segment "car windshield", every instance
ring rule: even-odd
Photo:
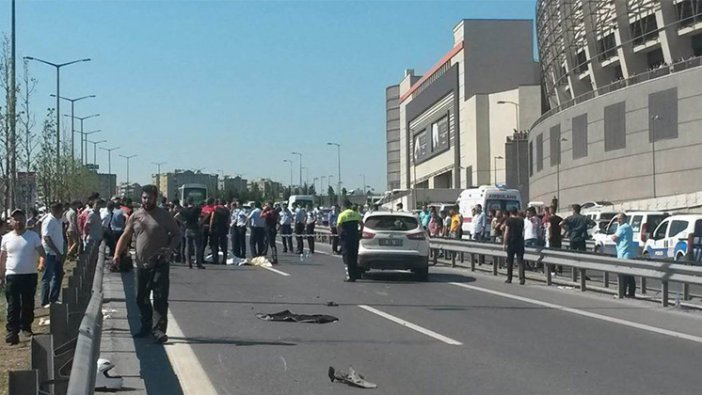
[[[520,210],[520,202],[516,200],[492,199],[486,200],[486,206],[485,211],[489,212],[494,209],[494,210],[509,211],[513,209]]]
[[[370,229],[376,230],[393,231],[406,231],[416,229],[418,226],[418,220],[415,218],[403,216],[385,215],[380,216],[372,216],[366,219],[364,226]]]

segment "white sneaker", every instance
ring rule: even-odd
[[[41,306],[45,309],[48,309],[50,306],[50,304],[48,304]]]

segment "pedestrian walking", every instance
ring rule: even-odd
[[[5,342],[11,345],[19,344],[19,336],[20,332],[28,336],[32,336],[32,323],[34,319],[34,307],[37,282],[37,262],[40,257],[45,257],[45,251],[40,236],[35,232],[26,230],[26,215],[22,210],[16,209],[10,215],[12,231],[1,236],[0,249],[0,288],[4,287],[7,304],[6,319],[6,331]]]
[[[210,236],[210,243],[212,255],[212,261],[214,265],[219,264],[220,260],[219,255],[220,250],[223,253],[222,264],[226,264],[228,249],[228,245],[227,236],[229,228],[229,224],[230,212],[222,203],[219,199],[215,201],[215,207],[210,216],[209,226]]]
[[[176,214],[175,219],[180,221],[184,224],[185,232],[185,241],[186,247],[184,253],[184,259],[190,269],[194,268],[192,264],[194,259],[198,269],[205,269],[201,260],[203,246],[201,228],[203,219],[201,216],[201,208],[194,204],[194,199],[190,197],[186,201],[187,207],[183,208],[180,212]]]
[[[351,202],[347,200],[344,204],[345,210],[339,214],[337,223],[341,248],[342,257],[346,268],[346,276],[344,281],[349,282],[354,282],[361,276],[357,266],[358,252],[362,227],[362,216],[352,208]]]
[[[314,246],[315,240],[315,228],[317,220],[317,213],[313,209],[312,205],[308,205],[307,213],[307,217],[305,225],[305,233],[307,234],[308,248],[310,253],[314,254],[315,250]]]
[[[121,236],[124,230],[126,222],[127,217],[122,204],[119,197],[113,197],[112,201],[114,206],[112,218],[110,224],[111,231],[113,236],[114,243],[113,247],[116,248],[116,243]],[[114,254],[114,248],[110,249]]]
[[[265,235],[267,244],[271,251],[271,262],[274,264],[278,264],[277,248],[276,244],[277,230],[279,219],[279,213],[273,206],[273,201],[266,204],[262,214],[265,224]]]
[[[263,256],[265,249],[265,221],[262,215],[261,202],[257,200],[254,204],[254,208],[248,216],[247,221],[250,227],[251,231],[250,241],[251,255],[253,257]]]
[[[80,234],[78,228],[78,210],[81,205],[81,201],[73,201],[65,215],[67,226],[66,232],[68,243],[67,257],[72,258],[78,257],[77,256],[80,244]]]
[[[339,247],[338,224],[337,225],[339,214],[339,204],[334,204],[331,208],[331,210],[328,215],[328,221],[330,228],[331,232],[331,236],[332,254],[340,254]],[[369,215],[370,211],[369,212],[364,215]]]
[[[114,204],[112,201],[108,201],[104,209],[100,212],[101,220],[101,225],[103,229],[103,239],[107,248],[110,250],[110,254],[114,254],[116,244],[116,240],[112,228],[112,221],[114,214]]]
[[[60,295],[62,281],[64,273],[63,268],[65,257],[63,230],[61,222],[62,207],[60,203],[53,203],[50,208],[51,212],[47,216],[42,222],[41,230],[42,242],[46,256],[44,262],[44,272],[42,278],[42,306],[46,308],[52,303],[56,303]]]
[[[576,251],[586,251],[586,241],[588,237],[588,228],[595,225],[595,222],[580,214],[581,210],[581,206],[577,204],[572,205],[573,214],[562,221],[560,224],[570,236],[570,249]]]
[[[303,239],[303,235],[305,231],[305,225],[307,216],[306,211],[296,203],[294,205],[294,217],[296,240],[296,254],[303,254],[304,250]]]
[[[141,201],[142,207],[131,215],[127,221],[125,230],[118,242],[115,253],[115,262],[118,266],[123,253],[127,251],[133,237],[135,238],[136,252],[136,280],[137,284],[136,301],[140,313],[141,329],[133,336],[140,337],[151,335],[156,343],[165,343],[168,339],[167,334],[167,318],[168,306],[170,261],[181,240],[180,230],[173,216],[163,208],[156,207],[158,189],[153,185],[147,185],[142,188]],[[153,293],[153,305],[151,299]]]
[[[510,212],[510,216],[506,219],[504,224],[503,247],[507,253],[506,266],[507,264],[507,278],[506,283],[512,283],[514,261],[516,256],[519,279],[522,286],[525,282],[524,263],[523,259],[524,251],[524,219],[521,218],[517,209],[513,208]]]
[[[293,252],[292,233],[292,227],[294,219],[293,213],[290,210],[287,203],[283,203],[282,208],[279,214],[280,218],[279,221],[282,238],[283,250],[284,253]]]
[[[610,236],[616,244],[617,259],[633,259],[636,254],[637,245],[634,244],[633,239],[633,231],[631,227],[627,222],[627,216],[623,213],[619,213],[616,218],[618,225],[618,227],[614,235]],[[634,298],[636,289],[636,281],[634,276],[621,274],[619,276],[619,280],[623,285],[623,292],[625,297]]]

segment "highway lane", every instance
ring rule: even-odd
[[[351,365],[379,385],[379,394],[473,393],[484,394],[516,392],[523,393],[698,393],[702,381],[695,369],[702,354],[702,344],[558,310],[454,285],[460,283],[580,309],[700,336],[700,317],[692,314],[683,315],[639,302],[613,300],[601,296],[585,295],[532,284],[525,287],[509,285],[485,275],[444,268],[433,268],[430,283],[415,283],[411,275],[403,273],[379,273],[355,284],[342,282],[343,267],[339,258],[318,253],[303,263],[295,255],[282,255],[281,264],[275,267],[290,277],[253,267],[211,266],[202,271],[173,266],[171,277],[171,310],[185,336],[171,341],[189,343],[216,390],[223,394],[309,394],[352,393],[359,390],[329,382],[325,375],[329,365],[341,368]],[[329,314],[339,317],[340,322],[325,325],[269,322],[256,319],[255,312],[271,313],[287,309],[304,314]],[[419,327],[419,332],[358,306],[363,305]],[[462,344],[453,345],[426,334],[423,329]],[[327,246],[318,246],[319,251],[329,251]],[[325,306],[330,301],[340,306]]]

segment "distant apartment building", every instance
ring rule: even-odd
[[[122,182],[118,187],[118,192],[119,196],[126,198],[132,199],[132,201],[136,203],[140,202],[141,198],[141,190],[142,186],[137,183],[133,183],[129,184]]]
[[[393,107],[395,94],[394,85],[386,89],[388,188],[398,186],[396,170],[399,165],[399,188],[465,188],[470,186],[505,182],[505,140],[516,131],[533,123],[541,113],[540,74],[538,64],[534,59],[533,24],[531,20],[462,20],[453,28],[453,45],[446,55],[421,77],[408,69],[398,88],[399,120]]]
[[[240,176],[232,177],[225,176],[222,180],[221,184],[221,188],[223,192],[225,197],[236,196],[243,192],[248,190],[248,185],[247,187],[248,180],[241,178]]]
[[[202,184],[206,186],[208,190],[208,196],[213,196],[218,192],[219,176],[216,174],[209,174],[187,170],[177,169],[173,172],[164,173],[153,175],[153,182],[159,189],[162,195],[170,200],[178,198],[179,194],[178,191],[180,187],[185,184]]]
[[[117,193],[117,183],[116,174],[97,173],[98,187],[97,192],[105,199],[109,199]]]
[[[253,190],[253,184],[262,193],[264,197],[271,198],[278,198],[282,195],[283,187],[281,183],[273,181],[269,179],[265,178],[254,180],[250,183]]]

